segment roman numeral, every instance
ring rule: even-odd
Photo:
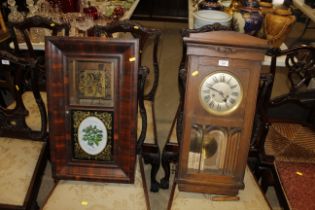
[[[232,77],[230,77],[227,82],[227,84],[230,84]]]
[[[215,105],[213,101],[210,101],[209,106],[210,108],[214,108],[214,104]]]
[[[225,77],[226,76],[222,75],[220,77],[220,82],[225,82]]]
[[[214,77],[213,80],[215,83],[218,83],[219,81],[217,77]]]
[[[234,95],[232,96],[238,97],[239,95],[239,93],[237,92],[232,92],[231,95]]]
[[[229,102],[232,104],[233,104],[237,101],[235,99],[231,98],[229,98]]]
[[[209,90],[212,86],[212,84],[211,83],[207,83],[206,86]]]
[[[231,89],[233,89],[237,87],[239,85],[234,85],[230,86]]]
[[[204,97],[204,101],[209,101],[210,99],[210,95],[205,95]]]

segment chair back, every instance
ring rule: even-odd
[[[0,127],[0,135],[6,137],[40,140],[47,140],[47,114],[45,106],[40,94],[38,84],[38,71],[35,71],[37,63],[36,60],[29,58],[28,59],[17,57],[6,51],[0,51],[0,57],[1,61],[0,66],[1,70],[0,83],[2,102],[0,106],[0,118],[1,122]],[[31,113],[34,113],[34,109],[37,114],[35,117],[40,117],[40,124],[38,129],[31,127],[28,123],[28,118],[32,118]],[[34,100],[34,106],[28,106],[27,100]],[[26,97],[25,92],[30,93]]]
[[[144,105],[144,100],[154,101],[154,99],[158,85],[159,76],[158,53],[158,49],[161,32],[159,29],[147,28],[137,23],[127,20],[122,21],[117,21],[112,24],[104,26],[96,25],[89,29],[88,32],[89,36],[95,36],[99,37],[104,36],[110,38],[114,38],[115,34],[119,36],[126,35],[126,36],[130,35],[134,38],[139,39],[139,66],[140,78],[138,94],[139,110],[142,120],[141,132],[138,139],[137,148],[138,153],[141,153],[142,147],[146,137],[147,123],[147,118],[146,109]],[[150,67],[144,65],[142,56],[145,49],[152,49],[151,57],[152,55],[151,63]],[[151,87],[147,91],[147,86],[149,79],[147,78],[147,74],[150,70],[151,64],[153,69],[153,81]],[[153,46],[149,48],[150,43],[149,39],[153,41]],[[142,80],[145,79],[145,81]]]
[[[315,88],[314,84],[315,76],[315,48],[310,46],[304,46],[281,51],[273,49],[271,52],[272,60],[270,68],[270,73],[267,75],[263,75],[264,78],[261,83],[261,92],[258,99],[258,111],[262,114],[264,119],[268,122],[279,121],[307,124],[315,124]],[[277,60],[285,55],[285,68],[277,68],[276,66]],[[276,97],[273,96],[275,91],[279,91]],[[276,90],[275,87],[282,87]]]
[[[260,84],[257,102],[256,112],[251,144],[251,152],[255,152],[264,151],[265,140],[270,126],[273,123],[292,123],[299,124],[315,129],[315,88],[312,84],[315,79],[315,47],[303,46],[286,50],[272,49],[267,53],[272,57],[271,61],[270,72],[261,75]],[[284,59],[285,63],[285,68],[281,67],[277,67],[277,63],[278,59]]]
[[[88,30],[88,34],[91,36],[96,36],[98,37],[103,36],[111,38],[113,37],[115,33],[126,34],[130,34],[134,38],[138,38],[140,43],[139,52],[139,63],[140,67],[144,67],[143,59],[142,57],[144,49],[147,49],[150,44],[148,40],[153,40],[152,54],[151,52],[152,60],[151,64],[153,68],[154,76],[153,80],[152,85],[149,91],[146,91],[145,96],[144,94],[144,99],[153,101],[155,96],[158,84],[159,76],[158,52],[159,41],[161,34],[161,30],[157,29],[143,27],[143,26],[135,22],[127,20],[123,21],[117,21],[111,24],[104,26],[96,25]]]
[[[294,207],[297,202],[292,198],[296,195],[296,190],[292,191],[289,189],[297,189],[299,185],[305,185],[305,180],[301,179],[297,182],[297,176],[292,176],[292,171],[305,171],[301,166],[307,165],[308,169],[314,163],[315,159],[315,88],[313,83],[315,78],[315,47],[303,46],[285,50],[275,49],[271,49],[268,53],[271,57],[270,71],[261,75],[259,91],[257,103],[255,119],[248,162],[257,179],[261,184],[262,191],[266,192],[268,187],[273,185],[280,204],[284,209],[289,209],[289,206]],[[285,68],[276,66],[283,61],[285,62]],[[288,183],[288,177],[292,178]],[[307,195],[305,199],[309,199]]]
[[[32,43],[31,36],[32,29],[39,30],[39,33],[47,33],[44,31],[50,31],[52,36],[56,36],[60,32],[64,32],[64,36],[69,36],[70,25],[66,24],[60,24],[55,22],[48,18],[40,16],[32,16],[34,17],[29,17],[20,22],[15,23],[9,22],[8,25],[14,46],[15,54],[22,57],[36,59],[38,62],[36,67],[38,68],[40,80],[40,90],[46,90],[46,85],[44,52],[43,50],[34,50],[35,43]],[[22,42],[26,44],[26,49],[20,49],[19,43]]]
[[[18,38],[19,38],[23,39],[21,41],[25,42],[27,47],[27,50],[29,54],[29,56],[35,58],[36,54],[34,50],[33,44],[30,37],[30,32],[32,28],[37,28],[46,29],[50,31],[52,36],[57,36],[58,33],[64,31],[64,36],[69,36],[70,25],[66,24],[60,24],[55,22],[48,18],[40,16],[33,16],[25,19],[21,22],[14,23],[9,21],[8,25],[14,45],[16,52],[20,52],[19,43],[19,42]],[[21,36],[22,37],[17,37],[17,31],[20,32]]]

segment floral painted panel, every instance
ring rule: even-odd
[[[73,155],[75,159],[91,160],[112,161],[113,141],[112,135],[113,131],[113,112],[87,111],[72,110],[72,123]]]

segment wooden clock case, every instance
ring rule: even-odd
[[[187,45],[187,62],[186,87],[184,101],[183,130],[180,148],[179,172],[177,181],[179,190],[183,191],[209,193],[214,194],[236,195],[240,189],[244,188],[243,180],[247,159],[254,115],[261,65],[267,45],[266,41],[251,36],[230,31],[215,31],[213,32],[201,33],[193,34],[184,40]],[[242,88],[242,99],[237,109],[230,113],[221,115],[210,113],[201,105],[199,92],[202,81],[209,75],[217,72],[223,72],[228,73],[236,77],[240,83]],[[203,141],[211,135],[215,141],[215,146],[211,148],[213,150],[209,160],[205,158],[203,151]],[[216,139],[218,135],[222,137]]]
[[[48,96],[50,147],[54,179],[67,179],[129,183],[133,183],[135,174],[137,130],[137,115],[138,61],[139,41],[135,39],[124,40],[100,38],[56,37],[46,37],[46,46],[47,92]],[[86,127],[93,130],[93,126],[98,126],[94,131],[93,135],[101,130],[106,138],[106,142],[99,152],[93,148],[98,149],[103,140],[94,144],[92,150],[84,137],[87,133]],[[79,128],[85,123],[83,130]]]

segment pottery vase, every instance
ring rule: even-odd
[[[268,42],[272,47],[277,48],[286,40],[287,36],[296,20],[295,16],[291,14],[290,10],[286,9],[277,9],[272,13],[270,13],[266,14],[264,24],[264,30],[266,38]]]
[[[258,4],[260,5],[260,10],[261,12],[264,16],[269,13],[273,13],[274,11],[273,4],[269,2],[266,2],[262,1]]]
[[[260,30],[262,26],[263,20],[263,16],[259,10],[259,9],[247,7],[242,7],[244,8],[240,8],[240,12],[235,12],[234,15],[233,15],[239,30],[241,33],[245,33],[253,36],[257,36],[257,35]]]

